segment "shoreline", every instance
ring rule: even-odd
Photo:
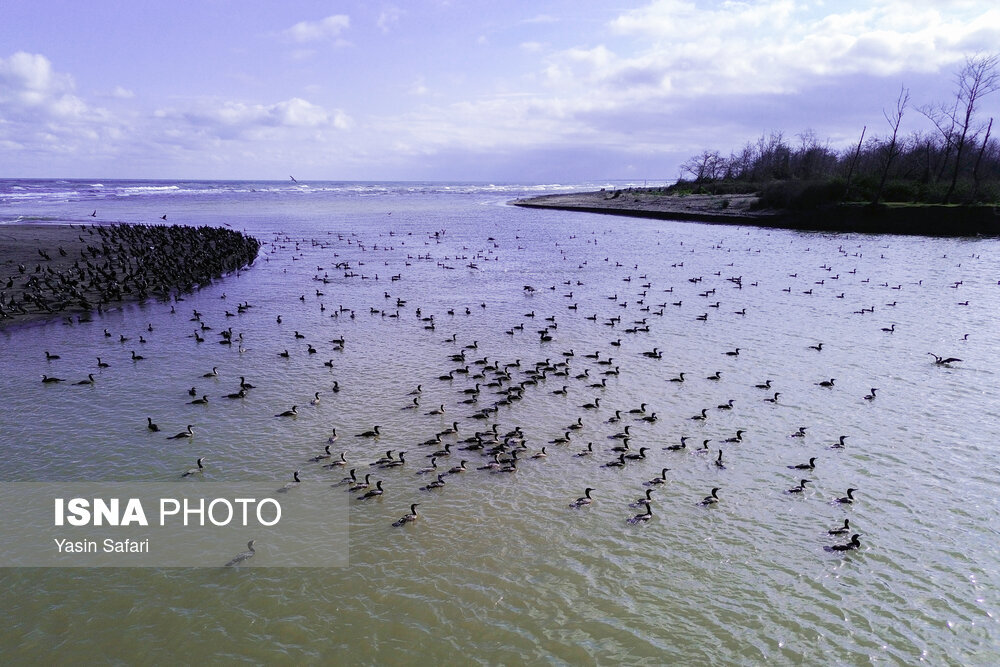
[[[544,195],[513,200],[510,204],[518,207],[551,209],[653,219],[698,222],[713,224],[742,225],[817,232],[942,236],[1000,236],[1000,209],[989,206],[882,206],[875,208],[864,205],[843,204],[806,211],[774,210],[750,210],[758,196],[751,194],[714,195],[664,195],[641,189]]]
[[[36,223],[25,222],[0,226],[0,331],[68,316],[85,322],[92,314],[155,298],[168,299],[174,294],[192,291],[207,282],[252,264],[261,245],[256,239],[224,228],[126,224],[103,225]]]

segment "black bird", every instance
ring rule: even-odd
[[[153,423],[151,417],[147,417],[147,427],[149,431],[156,432],[160,430],[157,424]]]
[[[859,534],[853,534],[849,543],[835,545],[828,547],[828,550],[833,551],[840,552],[854,550],[860,548]]]
[[[938,365],[949,365],[949,364],[962,361],[962,359],[951,357],[944,358],[935,354],[929,352],[927,353],[935,358],[935,364]]]
[[[815,463],[816,457],[811,457],[807,463],[786,466],[790,469],[807,470],[813,470],[815,467]]]
[[[177,434],[173,436],[169,436],[168,439],[174,439],[193,438],[193,429],[192,425],[187,425],[186,430]]]
[[[382,482],[383,481],[379,480],[376,483],[376,488],[370,490],[358,497],[359,500],[365,500],[377,497],[383,495]]]
[[[662,468],[660,476],[644,482],[644,485],[649,486],[655,486],[665,484],[666,480],[666,473],[671,469],[667,468]]]
[[[811,483],[811,480],[805,479],[801,479],[799,485],[795,487],[786,490],[786,493],[791,494],[797,494],[805,492],[805,486],[807,483]]]
[[[181,477],[187,477],[192,476],[196,474],[202,473],[204,469],[203,463],[204,457],[199,457],[197,460],[197,468],[192,468],[183,473]]]
[[[632,525],[647,521],[652,518],[651,504],[648,501],[644,503],[646,509],[645,513],[637,514],[630,518],[627,522]]]
[[[850,528],[849,519],[844,519],[844,525],[839,528],[829,530],[828,533],[830,535],[839,535],[846,534],[850,532]]]
[[[706,506],[718,503],[720,499],[718,498],[717,493],[720,489],[720,487],[716,487],[712,489],[711,494],[703,499],[700,504]]]
[[[225,567],[237,566],[253,557],[255,553],[254,545],[256,540],[252,539],[248,541],[247,546],[248,550],[238,554],[225,564]]]
[[[570,504],[570,508],[577,508],[592,504],[594,499],[591,497],[591,493],[594,489],[589,487],[585,489],[585,495],[577,499],[577,500]]]
[[[837,498],[835,502],[842,504],[851,504],[854,502],[853,493],[858,489],[852,488],[848,488],[846,493],[848,494],[844,497]]]
[[[407,523],[416,521],[418,517],[416,507],[421,503],[413,503],[410,507],[410,511],[408,514],[404,514],[401,518],[392,524],[395,527],[399,527]]]

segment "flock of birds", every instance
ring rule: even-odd
[[[653,282],[642,269],[605,259],[604,272],[621,274],[622,291],[590,296],[587,311],[579,303],[589,287],[579,278],[539,287],[528,284],[518,287],[525,305],[522,319],[502,325],[485,316],[479,321],[502,329],[521,354],[499,359],[475,339],[460,340],[450,321],[490,310],[487,301],[439,310],[413,306],[392,291],[406,282],[406,268],[419,261],[454,271],[461,261],[470,273],[498,257],[499,244],[492,236],[478,247],[435,258],[432,250],[406,255],[397,274],[380,276],[368,267],[389,265],[403,236],[393,233],[370,244],[356,234],[331,234],[331,238],[294,238],[279,234],[266,246],[268,261],[288,252],[294,261],[327,257],[332,264],[315,267],[309,299],[304,292],[289,308],[300,313],[320,313],[335,327],[342,318],[411,321],[441,353],[439,370],[400,392],[398,410],[411,413],[413,427],[404,434],[383,430],[381,423],[353,433],[339,433],[334,425],[321,452],[303,451],[289,482],[275,492],[291,493],[300,485],[303,466],[356,498],[358,506],[385,497],[411,496],[408,510],[391,525],[399,527],[419,521],[418,508],[436,504],[453,488],[483,474],[498,477],[532,474],[532,467],[552,458],[592,460],[595,480],[608,471],[621,471],[614,481],[596,481],[567,506],[580,511],[600,502],[603,488],[632,483],[641,495],[630,506],[643,510],[626,519],[628,524],[649,524],[675,468],[696,459],[720,473],[720,482],[689,502],[710,509],[726,502],[725,469],[739,464],[741,446],[754,437],[753,428],[734,429],[729,437],[680,435],[666,443],[648,429],[667,417],[657,395],[638,405],[612,405],[602,398],[610,386],[629,382],[629,372],[640,364],[658,364],[664,391],[680,392],[692,381],[738,393],[739,399],[720,396],[709,405],[694,406],[683,421],[695,430],[723,415],[736,415],[749,399],[781,409],[789,390],[763,375],[753,386],[735,389],[726,384],[726,369],[698,377],[695,370],[675,371],[666,366],[661,342],[655,346],[660,320],[682,318],[696,324],[721,316],[724,287],[736,293],[759,285],[738,275],[685,275],[683,287]],[[280,359],[304,355],[318,370],[335,368],[335,361],[319,351],[349,354],[353,341],[297,331],[284,323],[297,313],[268,313],[279,333],[270,350],[252,352]],[[194,346],[210,340],[246,354],[243,334],[216,322],[237,322],[257,307],[246,300],[231,311],[227,302],[210,312],[183,310],[177,294],[169,306],[171,317],[189,317]],[[851,434],[839,434],[821,447],[832,450],[824,456],[815,444],[809,455],[785,465],[799,481],[783,491],[790,496],[807,496]],[[520,402],[563,401],[568,420],[560,436],[541,439],[529,424],[517,424]],[[350,290],[353,281],[378,282],[382,298],[365,312],[347,306],[326,306],[325,293]],[[568,317],[578,326],[609,333],[605,348],[581,351],[557,342]],[[828,538],[848,536],[847,541],[823,546],[833,552],[858,550],[861,535],[845,516],[842,524],[821,531]],[[716,351],[729,364],[754,364],[754,352],[747,347],[733,345]],[[242,375],[222,402],[250,400],[256,387]],[[850,509],[861,490],[853,486],[826,499],[832,504]],[[342,390],[338,380],[312,393],[313,407]],[[203,477],[210,457],[198,456],[195,466],[179,474],[188,480]],[[227,375],[227,357],[219,356],[218,364],[199,377],[214,381]],[[815,392],[843,391],[835,378],[816,377]],[[215,404],[216,398],[190,387],[188,405]],[[254,540],[226,565],[239,565],[256,555]],[[168,439],[195,441],[196,425],[190,424]],[[299,419],[303,414],[297,402],[272,419]],[[421,240],[431,248],[444,242],[446,231],[434,231]],[[959,358],[930,353],[936,366],[951,367]],[[539,292],[565,296],[564,307],[557,308],[550,297],[541,307]],[[830,350],[821,341],[807,346],[818,360]],[[124,344],[130,337],[104,329],[103,336]],[[804,443],[809,425],[786,436]],[[857,401],[877,404],[876,386]],[[842,279],[829,264],[822,265],[831,283]],[[41,382],[52,385],[69,381],[45,373]],[[684,299],[700,299],[696,314],[684,307]],[[729,308],[729,317],[746,317],[748,308]],[[147,415],[145,429],[160,434],[160,427]],[[893,322],[878,333],[890,337],[898,330]],[[95,375],[90,373],[76,385],[95,385]],[[46,350],[44,360],[49,365],[61,357]],[[444,426],[416,435],[428,422]],[[867,283],[852,268],[843,275]],[[109,366],[97,357],[97,373]],[[144,360],[132,349],[130,363]],[[841,246],[840,257],[857,257]],[[349,386],[362,378],[340,378]],[[423,402],[429,393],[436,397],[431,405]],[[682,273],[682,260],[670,266]],[[650,464],[660,472],[648,478]],[[867,305],[855,313],[875,312]],[[586,396],[573,404],[569,396]],[[902,289],[885,283],[885,290]],[[397,444],[382,450],[385,441]]]
[[[257,255],[260,245],[256,239],[226,228],[131,224],[87,225],[80,224],[77,241],[68,249],[37,248],[38,257],[33,268],[22,262],[17,265],[17,273],[8,275],[0,292],[0,323],[23,316],[54,315],[81,310],[88,319],[92,310],[99,312],[126,301],[168,296],[177,292],[188,292],[224,274],[236,271],[252,263]]]

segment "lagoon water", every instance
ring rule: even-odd
[[[17,221],[90,223],[129,222],[230,225],[265,243],[255,265],[171,304],[153,301],[105,313],[84,324],[49,323],[0,331],[4,380],[0,387],[0,481],[173,481],[203,455],[203,481],[289,480],[298,469],[310,492],[341,496],[344,472],[308,462],[338,429],[332,451],[386,486],[379,500],[349,502],[349,565],[340,569],[224,568],[153,569],[13,568],[0,570],[5,626],[0,633],[0,654],[13,661],[324,660],[353,663],[898,664],[996,664],[1000,659],[1000,381],[1000,276],[997,239],[942,239],[820,234],[522,209],[505,205],[516,196],[596,187],[455,184],[247,183],[0,181],[0,226]],[[431,448],[419,444],[458,421],[445,470],[466,458],[473,469],[490,460],[477,451],[460,451],[458,442],[478,431],[523,429],[526,447],[513,474],[471,470],[432,492],[420,491]],[[567,378],[551,372],[484,421],[471,416],[503,398],[486,384],[497,377],[474,360],[509,367],[515,385],[539,362],[568,363]],[[666,466],[666,482],[653,492],[651,520],[629,525],[636,501]],[[646,459],[607,469],[626,424],[633,452],[647,446]],[[828,551],[850,537],[826,534],[846,519],[860,536],[860,550]],[[406,451],[406,465],[388,470],[368,466],[388,450]],[[74,381],[95,373],[94,386],[42,385],[42,373]],[[412,502],[421,502],[418,522],[392,527]],[[241,401],[221,398],[238,389],[240,375],[257,386]],[[217,344],[219,331],[230,327],[246,351]],[[568,507],[588,486],[595,489],[591,507]],[[196,344],[194,309],[212,329]],[[189,424],[196,430],[190,442],[165,439]],[[416,386],[423,385],[419,409],[404,411]],[[698,504],[715,486],[721,502],[709,507]],[[852,505],[834,503],[850,487],[858,489]],[[477,405],[462,404],[476,383],[482,385]],[[187,405],[192,385],[210,404]],[[469,365],[470,372],[442,382],[437,376]],[[786,494],[802,478],[813,480],[804,493]],[[291,420],[273,417],[294,405],[301,414]],[[937,366],[928,352],[963,361]],[[580,419],[567,444],[551,444]],[[815,456],[815,471],[789,470]],[[380,439],[354,437],[378,424]],[[683,436],[687,450],[665,451]],[[464,364],[449,359],[469,345]],[[163,431],[147,432],[148,415]],[[713,465],[721,447],[726,468]],[[725,443],[741,428],[742,443]],[[594,455],[575,457],[590,442]]]

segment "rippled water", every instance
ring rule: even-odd
[[[139,193],[100,200],[104,219],[151,220],[169,209],[171,221],[243,227],[266,243],[256,264],[174,304],[132,306],[75,326],[54,323],[1,333],[5,380],[0,390],[3,481],[104,480],[170,481],[204,455],[207,480],[286,479],[298,468],[304,479],[337,481],[342,475],[309,462],[336,426],[339,450],[362,472],[377,470],[387,493],[372,505],[351,501],[350,566],[344,569],[4,569],[4,656],[128,660],[236,658],[264,661],[324,658],[347,662],[782,663],[997,663],[1000,578],[997,427],[1000,415],[997,241],[832,235],[627,219],[506,207],[519,188],[369,186],[307,193],[244,187],[221,193]],[[457,420],[460,440],[477,431],[523,429],[528,450],[513,475],[470,470],[434,493],[419,491],[430,448],[418,445]],[[488,421],[469,417],[500,398],[483,385],[478,405],[463,405],[465,390],[495,377],[436,379],[465,365],[448,359],[473,342],[466,359],[509,364],[514,383],[539,361],[569,362],[569,377],[547,377]],[[7,202],[2,215],[84,220],[92,201],[74,197]],[[647,458],[620,469],[602,468],[627,423],[633,450],[648,446]],[[637,526],[625,521],[643,509],[629,508],[665,466],[667,482],[653,493],[652,519]],[[824,549],[845,539],[826,535],[847,518],[861,536],[861,549],[844,555]],[[407,466],[386,472],[367,466],[387,449],[407,451]],[[148,415],[168,434],[194,424],[194,441],[179,445],[145,429]],[[98,377],[94,387],[40,384],[43,372],[75,381],[90,372]],[[218,331],[231,326],[246,352],[216,344]],[[228,401],[242,374],[257,386],[244,401]],[[421,520],[399,529],[389,525],[419,501]],[[472,469],[488,459],[456,448],[445,468],[466,457]],[[595,488],[592,507],[568,508],[587,486]],[[194,308],[213,329],[195,344]],[[191,386],[211,398],[208,406],[187,406]],[[650,424],[627,412],[643,404],[659,418]],[[377,424],[384,435],[375,442],[353,436]],[[423,387],[419,410],[404,410],[417,384]],[[813,482],[802,495],[783,493],[805,476]],[[858,489],[853,506],[834,503],[850,486]],[[291,421],[272,417],[294,404],[302,414]],[[714,486],[720,488],[717,506],[698,505]],[[539,340],[548,316],[556,318],[549,343]],[[569,444],[551,444],[580,418]],[[938,367],[928,352],[964,360]],[[814,472],[787,469],[816,456]],[[683,436],[690,437],[686,451],[664,451]],[[254,306],[242,315],[224,316],[245,300]],[[590,441],[594,456],[574,457]],[[721,446],[726,468],[712,464]],[[743,428],[743,443],[724,443]],[[845,449],[828,448],[846,434]],[[545,445],[547,458],[528,459]],[[425,415],[443,403],[445,415]],[[710,454],[695,453],[708,438]],[[63,357],[47,363],[45,349]],[[342,352],[328,341],[344,337]],[[132,348],[147,358],[130,362]]]

